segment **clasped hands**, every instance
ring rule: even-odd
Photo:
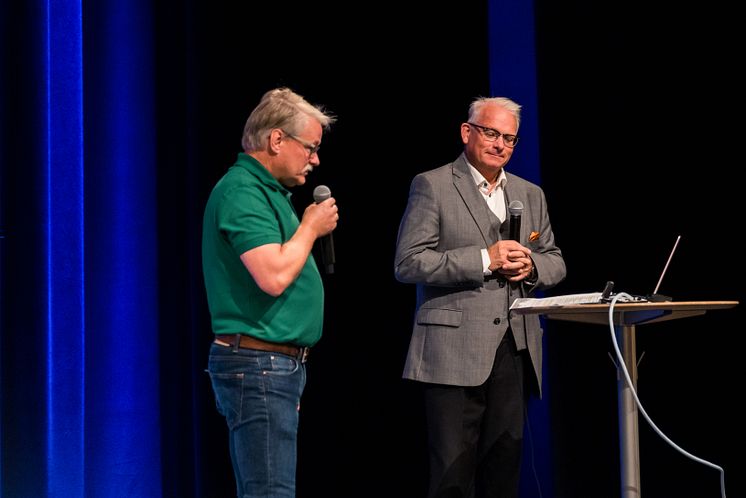
[[[503,275],[509,281],[514,282],[518,282],[526,278],[531,274],[533,267],[533,262],[530,256],[531,250],[514,240],[501,240],[488,247],[488,252],[490,259],[490,264],[489,268],[493,273],[496,271]]]

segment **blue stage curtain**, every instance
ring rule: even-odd
[[[533,0],[489,0],[488,5],[489,26],[488,31],[490,86],[492,95],[509,97],[521,105],[520,143],[507,168],[511,172],[537,184],[541,181],[539,130],[539,116],[537,84],[534,4]],[[550,498],[553,494],[549,408],[548,400],[551,395],[550,384],[547,380],[548,364],[544,361],[543,397],[541,401],[532,398],[529,403],[528,422],[524,437],[525,446],[521,488],[521,497],[541,496]]]
[[[3,221],[2,440],[0,495],[12,497],[161,496],[161,449],[159,391],[158,265],[152,23],[151,3],[141,0],[90,2],[57,0],[20,2],[2,6],[3,48]]]

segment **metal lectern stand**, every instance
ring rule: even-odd
[[[670,302],[647,302],[617,303],[614,308],[614,324],[618,342],[633,385],[637,389],[636,325],[647,324],[705,314],[706,310],[730,308],[737,306],[739,301],[718,301]],[[640,498],[640,465],[639,454],[638,409],[631,391],[622,373],[619,369],[617,380],[620,453],[621,498]],[[576,304],[562,306],[542,306],[514,309],[511,313],[524,314],[541,314],[550,319],[609,325],[609,304]]]

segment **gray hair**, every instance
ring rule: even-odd
[[[501,107],[513,114],[516,120],[516,127],[520,127],[520,114],[521,106],[515,102],[508,98],[502,97],[493,97],[489,98],[485,97],[479,97],[472,102],[469,108],[468,117],[468,121],[472,121],[475,116],[479,115],[484,107],[488,105],[496,105]]]
[[[331,124],[336,121],[336,117],[326,113],[322,107],[312,105],[299,95],[288,88],[276,88],[265,93],[257,106],[251,113],[246,122],[242,138],[242,146],[245,151],[249,152],[265,148],[270,131],[279,128],[290,134],[295,135],[299,134],[311,118],[317,120],[324,129],[328,129]]]

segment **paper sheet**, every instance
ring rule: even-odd
[[[511,309],[531,308],[536,307],[561,306],[576,304],[600,303],[602,294],[601,292],[573,294],[542,298],[519,298],[514,301],[510,308]]]

